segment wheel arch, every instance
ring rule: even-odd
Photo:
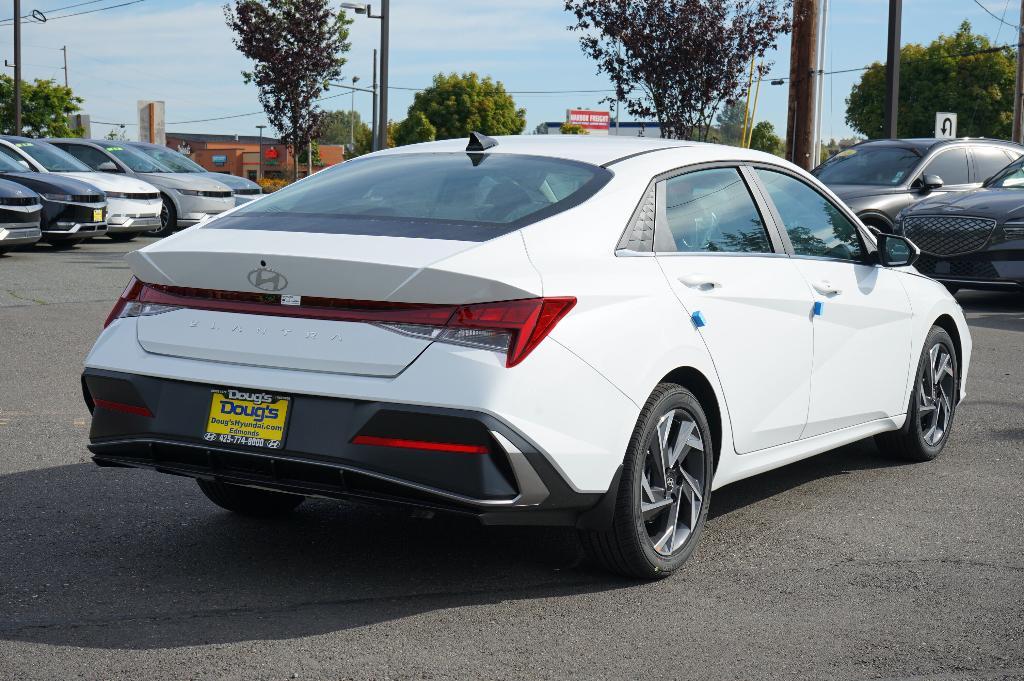
[[[963,372],[963,356],[962,341],[958,327],[953,318],[949,315],[944,313],[934,320],[933,325],[941,328],[947,332],[953,341],[958,370]],[[960,389],[958,384],[957,389]]]
[[[720,457],[723,438],[723,416],[717,395],[710,380],[699,370],[688,366],[674,368],[658,382],[665,382],[674,383],[687,389],[697,398],[705,412],[711,432],[714,453],[713,468],[717,472]]]
[[[884,231],[890,233],[893,231],[893,224],[886,214],[875,210],[866,210],[856,214],[866,226],[875,226],[880,228]]]

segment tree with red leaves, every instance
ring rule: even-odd
[[[607,102],[621,101],[632,116],[644,119],[656,118],[663,137],[706,140],[715,115],[722,104],[735,103],[745,95],[751,59],[762,59],[767,51],[775,47],[778,35],[790,32],[792,0],[565,0],[565,9],[577,18],[570,29],[581,32],[580,42],[584,53],[596,61],[599,72],[609,74],[617,94]],[[771,64],[762,61],[755,71],[756,77],[766,76]]]
[[[348,27],[352,22],[343,10],[337,13],[331,12],[329,0],[234,0],[233,5],[225,4],[224,11],[227,24],[235,33],[234,44],[242,54],[253,62],[253,69],[242,73],[246,83],[255,83],[259,90],[259,99],[269,122],[278,132],[282,141],[293,148],[293,175],[298,176],[298,154],[319,132],[326,114],[316,104],[331,80],[339,80],[346,60],[343,55],[349,50]]]

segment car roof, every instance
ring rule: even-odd
[[[861,142],[853,146],[888,146],[914,149],[923,154],[934,148],[958,143],[989,144],[996,146],[1024,148],[1019,144],[1005,140],[990,138],[980,138],[962,137],[949,139],[925,138],[873,139]]]
[[[497,146],[488,148],[485,152],[493,154],[517,154],[555,157],[598,165],[605,165],[624,158],[665,149],[695,146],[699,143],[671,139],[581,135],[536,135],[496,136]],[[466,152],[467,137],[447,140],[410,145],[383,150],[374,154],[443,153]]]

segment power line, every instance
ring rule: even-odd
[[[986,7],[984,5],[980,0],[973,0],[975,4],[997,21],[1015,30],[1019,30],[1019,26],[1005,21],[1004,18],[998,16]],[[1005,16],[1005,9],[1004,14]]]
[[[99,8],[50,17],[46,19],[47,22],[60,19],[78,16],[120,8],[145,2],[147,0],[131,0],[126,2]],[[10,25],[13,23],[13,17],[0,22],[2,26]],[[49,11],[59,11],[59,9],[68,9],[72,7],[85,5],[86,4],[92,4],[87,2]],[[31,18],[31,14],[21,18]],[[34,22],[37,23],[44,23],[42,22]]]

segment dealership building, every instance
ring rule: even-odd
[[[566,123],[579,125],[591,135],[615,135],[619,136],[660,138],[661,134],[660,127],[656,121],[650,122],[633,122],[621,121],[616,124],[608,110],[567,109],[565,121],[546,122],[540,124],[534,131],[539,134],[560,134],[560,127]]]
[[[262,155],[262,173],[265,178],[286,178],[291,176],[292,156],[290,149],[278,139],[265,136],[261,140],[259,136],[182,133],[166,132],[166,145],[185,154],[208,171],[230,174],[254,180],[259,176]],[[320,165],[313,165],[313,172],[344,161],[344,146],[320,144],[319,149]],[[307,165],[299,163],[299,177],[307,175]]]

